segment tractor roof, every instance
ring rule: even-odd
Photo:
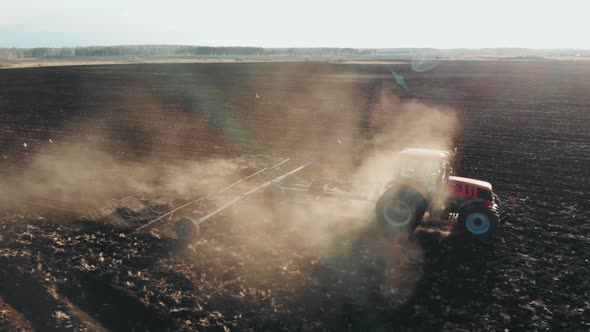
[[[466,183],[481,187],[490,190],[492,189],[492,185],[488,182],[474,179],[456,176],[451,176],[450,175],[449,180],[455,182]]]
[[[442,150],[427,149],[417,148],[405,148],[404,150],[400,152],[400,156],[416,157],[437,158],[444,158],[449,156],[450,152]]]

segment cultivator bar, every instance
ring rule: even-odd
[[[235,198],[230,201],[222,206],[218,208],[194,222],[195,226],[196,226],[202,223],[226,209],[241,200],[247,197],[247,196],[267,187],[274,183],[280,183],[280,181],[302,170],[312,164],[312,162],[307,162],[307,163],[298,167],[291,171],[276,178],[259,185]]]
[[[311,184],[297,184],[285,185],[281,183],[277,183],[277,186],[281,189],[285,191],[304,192],[330,197],[336,197],[346,199],[366,201],[375,201],[375,199],[368,196],[360,195],[347,192],[341,190],[337,188],[331,188],[326,185],[319,190],[311,188]]]
[[[275,186],[284,191],[318,192],[311,188],[311,183],[305,184],[294,184],[284,182],[288,178],[296,178],[296,174],[309,167],[313,162],[309,161],[301,164],[297,164],[285,172],[288,165],[293,163],[292,158],[282,158],[277,162],[275,158],[273,164],[261,168],[242,178],[236,180],[230,184],[216,191],[211,192],[169,210],[158,213],[157,217],[153,217],[146,223],[136,228],[136,232],[148,229],[160,229],[166,227],[175,215],[181,218],[176,221],[176,232],[178,237],[189,237],[197,231],[199,225],[215,217],[249,196],[265,189],[270,186]],[[205,212],[201,209],[197,208],[192,211],[188,209],[208,200],[212,200],[215,202],[224,201],[214,209]],[[359,196],[349,195],[336,189],[323,186],[322,192],[329,195],[359,199],[363,199]],[[266,164],[274,159],[266,156],[246,156],[241,159],[253,160],[256,165],[260,165],[260,159],[266,158]],[[261,182],[255,180],[261,178],[265,180]],[[194,219],[193,215],[202,215]]]

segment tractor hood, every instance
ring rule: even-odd
[[[448,181],[459,183],[465,183],[470,184],[487,189],[491,191],[492,189],[492,185],[488,182],[469,178],[454,176],[450,176]]]

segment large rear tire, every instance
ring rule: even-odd
[[[413,231],[421,220],[425,212],[427,204],[421,195],[415,191],[404,189],[399,189],[394,187],[387,190],[379,199],[376,205],[376,217],[378,225],[384,229],[390,231],[405,231],[409,232]]]

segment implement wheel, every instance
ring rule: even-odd
[[[178,239],[181,243],[189,243],[196,240],[199,234],[199,229],[190,218],[183,217],[179,219],[176,223],[175,227],[175,231]]]

